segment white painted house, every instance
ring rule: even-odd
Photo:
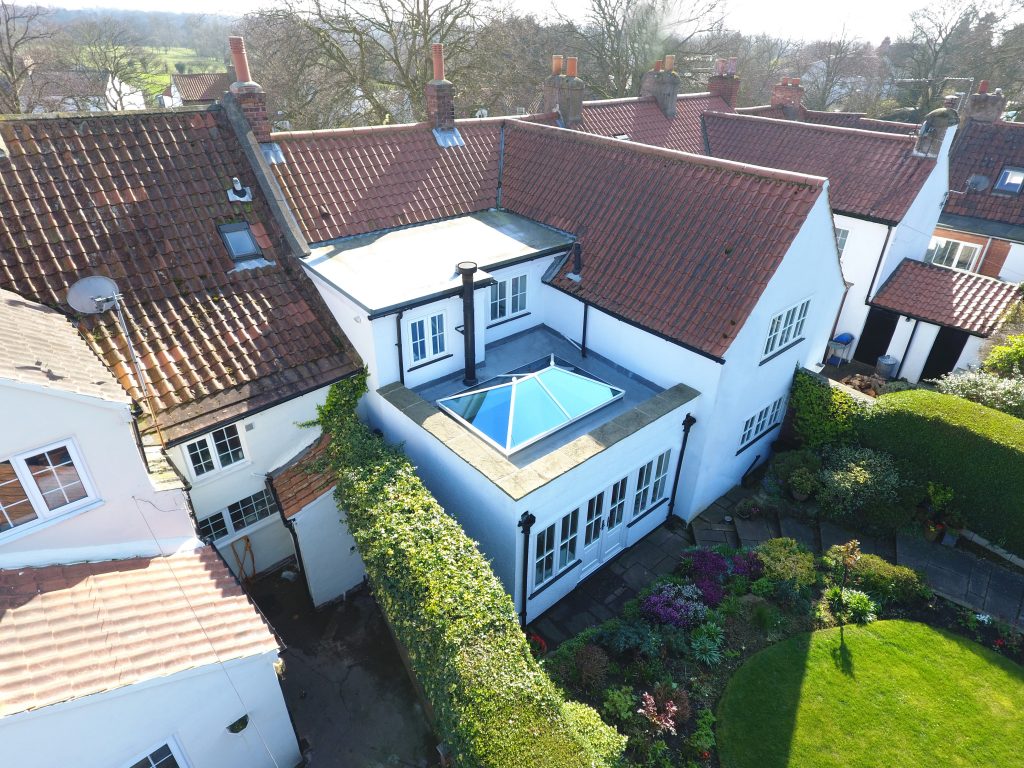
[[[279,643],[215,551],[196,539],[187,499],[173,474],[150,475],[134,427],[129,398],[63,315],[6,290],[0,290],[0,533],[0,717],[0,766],[127,768],[157,765],[167,768],[296,766],[300,756],[277,676]]]

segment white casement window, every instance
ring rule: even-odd
[[[278,508],[273,496],[269,490],[265,489],[257,493],[230,504],[227,508],[199,521],[199,532],[202,539],[215,541],[233,535],[278,512]]]
[[[933,237],[926,255],[925,260],[933,264],[950,268],[971,271],[975,269],[981,250],[981,246],[969,243],[943,238]]]
[[[785,412],[786,397],[781,397],[763,408],[745,420],[740,440],[740,447],[745,447],[782,422]]]
[[[665,494],[671,451],[667,451],[654,459],[648,462],[638,470],[634,494],[633,517],[637,517],[662,499]]]
[[[622,523],[626,506],[628,477],[621,479],[611,487],[609,507],[608,528],[613,529]]]
[[[186,449],[193,475],[197,479],[213,471],[224,468],[243,460],[245,456],[240,434],[236,425],[228,425],[192,442],[187,444]]]
[[[654,482],[652,486],[651,503],[655,503],[661,500],[665,495],[669,470],[669,461],[671,452],[667,451],[659,456],[656,461],[654,477]]]
[[[82,506],[94,500],[95,495],[84,470],[84,465],[72,441],[63,441],[0,461],[0,533],[36,521],[54,517]]]
[[[131,764],[128,768],[186,768],[186,765],[178,760],[169,744],[164,744],[139,760]]]
[[[512,317],[526,312],[527,306],[527,276],[523,274],[506,280],[502,280],[492,285],[490,290],[489,317],[492,322]]]
[[[849,230],[836,227],[835,232],[839,256],[842,258],[849,234]]]
[[[769,330],[763,350],[763,358],[768,356],[792,343],[801,339],[809,308],[810,300],[808,299],[785,310],[774,316],[770,321]]]
[[[561,518],[559,522],[550,525],[536,534],[534,587],[539,587],[576,562],[579,516],[579,510],[575,509]]]
[[[446,314],[442,312],[425,317],[410,322],[410,346],[413,364],[427,361],[445,354],[446,350]]]

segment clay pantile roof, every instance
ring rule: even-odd
[[[418,124],[271,134],[283,154],[284,162],[273,165],[289,203],[309,243],[486,210],[497,205],[500,131],[503,118],[456,121],[465,146],[440,148],[427,124]]]
[[[991,191],[1006,165],[1024,169],[1024,124],[1002,122],[989,123],[968,119],[955,138],[950,160],[950,191],[943,214],[970,217],[1024,228],[1024,192],[1012,195]],[[987,177],[989,187],[983,191],[967,191],[968,181],[973,174]]]
[[[328,436],[324,434],[285,465],[271,473],[271,481],[281,510],[286,518],[291,518],[306,506],[334,488],[336,481],[331,472],[312,472],[316,462],[320,459],[329,440]]]
[[[231,85],[231,76],[225,72],[214,73],[172,74],[172,80],[184,104],[208,104],[220,100]]]
[[[724,100],[706,93],[680,95],[677,100],[677,114],[672,120],[666,117],[653,98],[630,98],[583,102],[583,131],[607,137],[627,136],[630,141],[698,154],[703,154],[705,150],[700,117],[703,112],[709,110],[727,112],[731,110]]]
[[[567,276],[573,264],[570,258],[551,282],[556,287],[607,312],[720,360],[745,321],[824,188],[825,180],[781,171],[744,167],[739,164],[543,126],[510,122],[505,129],[503,201],[508,210],[578,235],[582,245],[582,280],[577,283]]]
[[[42,707],[216,663],[278,650],[280,644],[212,546],[164,557],[0,570],[0,686],[0,717]]]
[[[116,402],[129,402],[127,395],[75,328],[64,315],[36,303],[27,300],[12,292],[0,289],[0,378],[74,393]]]
[[[914,155],[915,137],[895,134],[801,123],[754,116],[708,112],[703,119],[711,155],[740,162],[827,177],[829,181],[832,211],[893,224],[901,220],[935,166],[936,159]]]
[[[909,135],[916,134],[919,128],[917,124],[867,118],[866,113],[822,111],[810,110],[803,107],[787,110],[780,106],[760,105],[749,107],[737,107],[735,113],[817,124]]]
[[[986,337],[997,329],[1001,319],[1014,301],[1020,298],[1020,286],[980,274],[950,269],[905,258],[878,291],[871,304],[931,323],[961,329],[975,335]]]
[[[99,273],[115,279],[123,295],[125,314],[165,439],[173,441],[331,383],[357,370],[362,365],[315,289],[291,254],[258,185],[237,137],[220,106],[171,110],[9,118],[0,120],[0,135],[10,155],[0,162],[0,286],[33,301],[64,310],[68,287],[82,277]],[[136,401],[142,402],[127,347],[112,311],[81,319],[85,336]],[[237,271],[218,233],[218,224],[246,220],[269,265]],[[233,175],[254,190],[252,204],[229,203],[226,193]]]

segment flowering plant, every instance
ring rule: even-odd
[[[702,624],[707,615],[708,607],[701,601],[702,593],[695,585],[683,585],[667,584],[658,588],[642,602],[641,609],[643,615],[660,623],[684,629],[688,629]]]
[[[653,727],[655,734],[668,733],[676,736],[675,718],[676,714],[676,704],[670,699],[666,700],[660,710],[652,694],[645,692],[641,694],[641,707],[636,711],[647,719]]]
[[[763,573],[763,565],[760,558],[755,551],[749,550],[748,551],[738,552],[733,555],[731,559],[731,566],[733,575],[746,577],[752,581],[760,577]]]

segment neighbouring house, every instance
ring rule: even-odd
[[[268,485],[268,474],[306,449],[316,436],[298,424],[313,418],[330,385],[360,370],[362,363],[300,265],[293,225],[283,218],[276,181],[258,168],[259,150],[237,100],[225,98],[224,104],[155,112],[13,117],[0,121],[0,286],[29,300],[68,312],[67,290],[84,276],[104,275],[117,282],[129,338],[124,336],[113,310],[78,318],[89,343],[137,406],[140,433],[151,454],[165,457],[185,481],[202,539],[213,542],[234,572],[245,579],[296,558],[295,541]],[[235,83],[243,92],[255,84]]]
[[[0,664],[0,765],[194,768],[295,766],[301,759],[276,672],[280,644],[217,553],[197,539],[182,485],[168,468],[158,475],[148,473],[126,393],[63,314],[0,288],[0,395],[4,424],[0,436]]]
[[[25,104],[26,110],[37,113],[72,112],[88,112],[141,110],[146,108],[145,93],[139,88],[123,81],[109,72],[67,71],[57,71],[33,69],[26,94],[31,93],[32,104]]]
[[[820,361],[842,297],[843,285],[824,178],[770,170],[559,129],[557,112],[514,118],[454,120],[453,84],[444,79],[443,53],[434,47],[434,79],[427,85],[428,123],[353,129],[272,133],[258,106],[247,111],[310,252],[302,263],[369,370],[370,391],[360,407],[367,421],[405,449],[440,502],[479,543],[526,619],[534,619],[619,552],[632,545],[672,514],[689,520],[766,457],[784,411],[794,368]],[[310,511],[331,484],[285,468],[272,479],[276,491],[299,499],[288,506]],[[583,98],[572,73],[557,84],[579,116]],[[305,483],[302,492],[285,491],[296,476]]]
[[[219,102],[235,80],[234,71],[227,72],[193,73],[172,73],[170,84],[161,96],[162,106],[169,108],[193,105],[207,105]]]

